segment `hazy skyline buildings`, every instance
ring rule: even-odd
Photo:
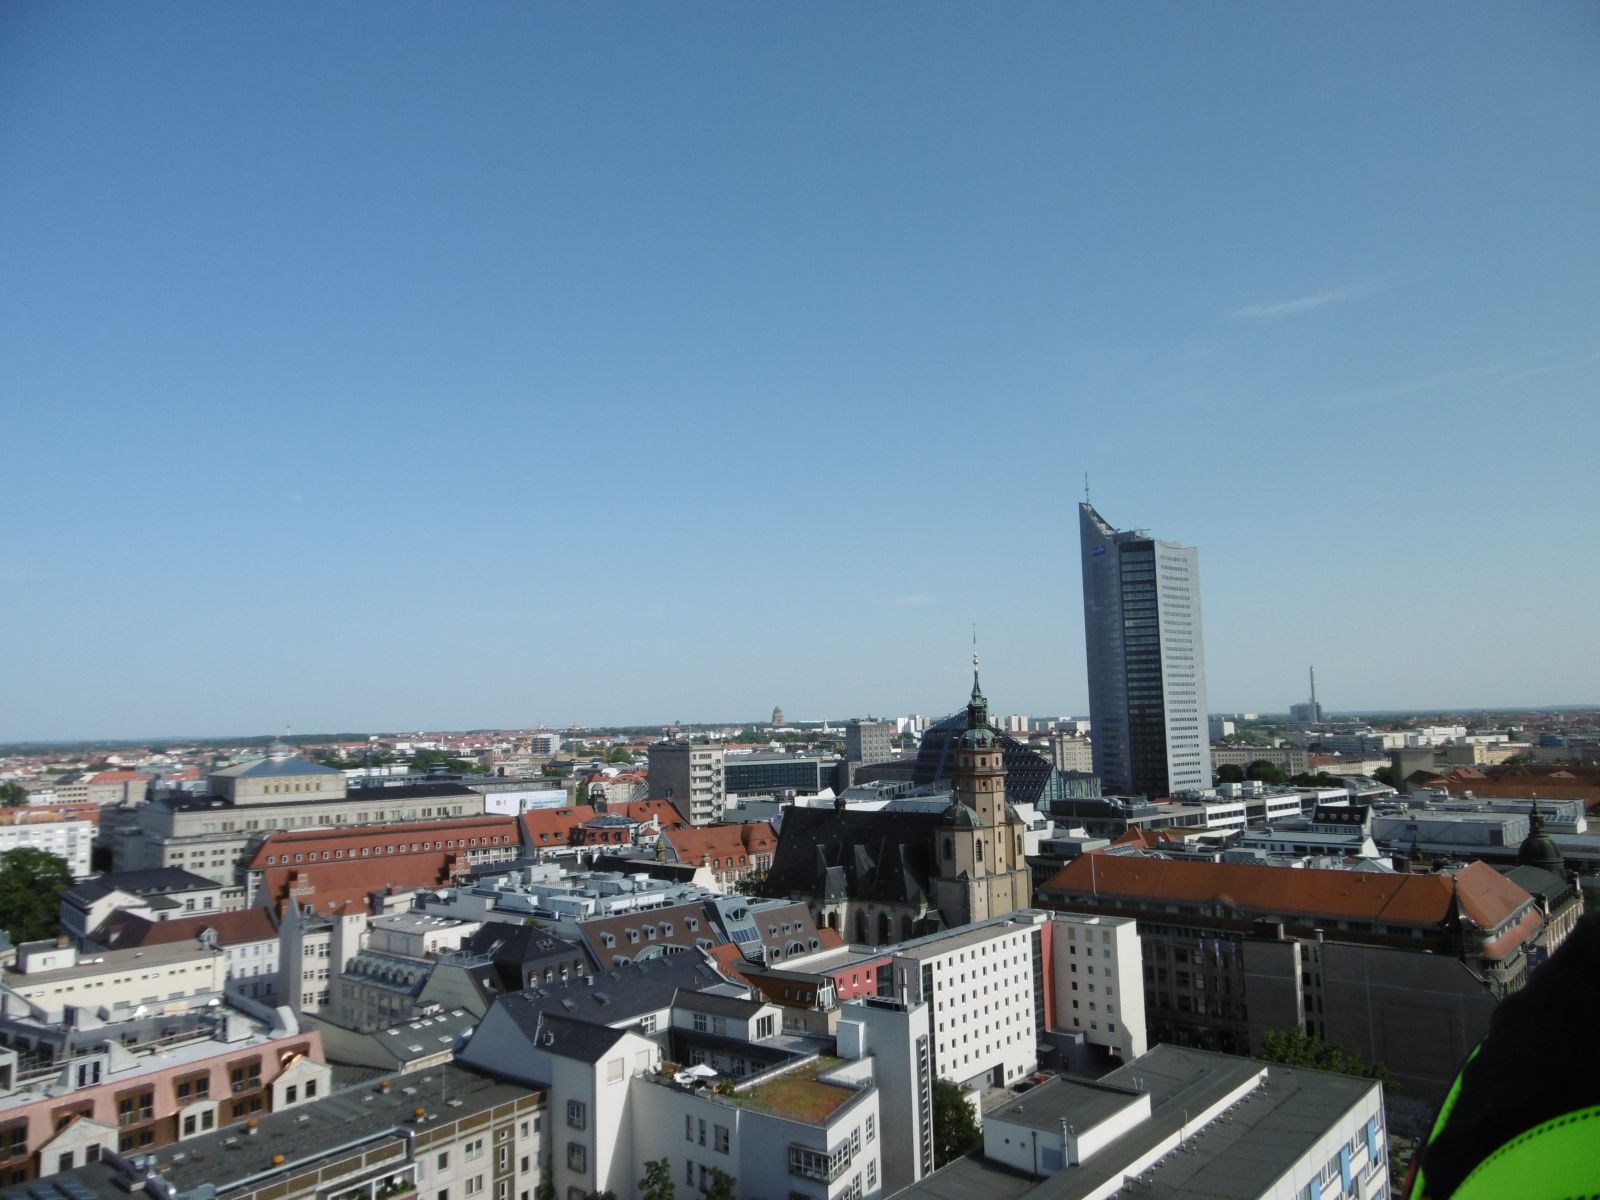
[[[1086,501],[1079,505],[1085,638],[1094,765],[1105,792],[1161,796],[1212,785],[1197,549],[1152,538],[1145,530],[1117,531]]]

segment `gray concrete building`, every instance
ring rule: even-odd
[[[888,761],[893,755],[893,739],[895,735],[895,726],[892,721],[854,720],[848,723],[845,730],[845,760],[850,763],[876,763]]]
[[[1152,538],[1146,531],[1116,531],[1085,501],[1079,509],[1086,644],[1095,772],[1108,791],[1157,797],[1212,785],[1197,550]]]
[[[651,744],[648,754],[650,799],[669,800],[685,819],[695,825],[713,824],[722,821],[726,801],[724,752],[721,746],[672,740]]]

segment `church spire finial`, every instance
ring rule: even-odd
[[[973,647],[972,660],[974,675],[972,698],[974,702],[980,701],[982,697],[979,682],[979,658],[976,639],[976,626],[973,622],[972,631],[972,643]]]

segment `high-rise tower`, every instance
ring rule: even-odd
[[[1087,501],[1080,504],[1080,532],[1087,660],[1094,765],[1105,792],[1161,796],[1211,786],[1197,550],[1152,538],[1146,531],[1115,531]]]

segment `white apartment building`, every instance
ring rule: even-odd
[[[0,853],[20,849],[35,849],[62,859],[74,879],[84,879],[91,874],[91,853],[96,832],[96,824],[83,820],[70,821],[39,821],[0,825]]]
[[[226,983],[226,959],[222,950],[198,945],[164,945],[132,949],[82,953],[74,946],[48,941],[23,944],[15,961],[0,977],[8,991],[27,1001],[46,1021],[63,1021],[66,1007],[104,1013],[103,1020],[124,1019],[132,1009],[151,1014],[185,1012],[223,994]]]
[[[740,1196],[789,1197],[793,1200],[866,1200],[883,1194],[881,1151],[885,1137],[902,1133],[883,1127],[870,1059],[850,1060],[819,1056],[745,1084],[730,1096],[653,1074],[636,1074],[632,1081],[634,1159],[641,1163],[667,1158],[680,1196],[707,1187],[714,1167],[734,1178]],[[799,1120],[779,1099],[804,1092],[810,1120]]]
[[[1148,1050],[1146,1028],[1141,945],[1136,919],[1057,912],[1052,914],[1049,923],[1053,1007],[1052,1024],[1058,1031],[1079,1033],[1083,1040],[1128,1063]]]
[[[1093,745],[1088,737],[1058,729],[1050,738],[1052,763],[1059,770],[1093,773]]]
[[[937,1076],[960,1084],[1005,1087],[1038,1068],[1036,1005],[1036,958],[1042,962],[1041,929],[1046,918],[1043,913],[1019,913],[1005,918],[902,944],[892,958],[898,995],[910,1003],[927,1005],[933,1069]]]

